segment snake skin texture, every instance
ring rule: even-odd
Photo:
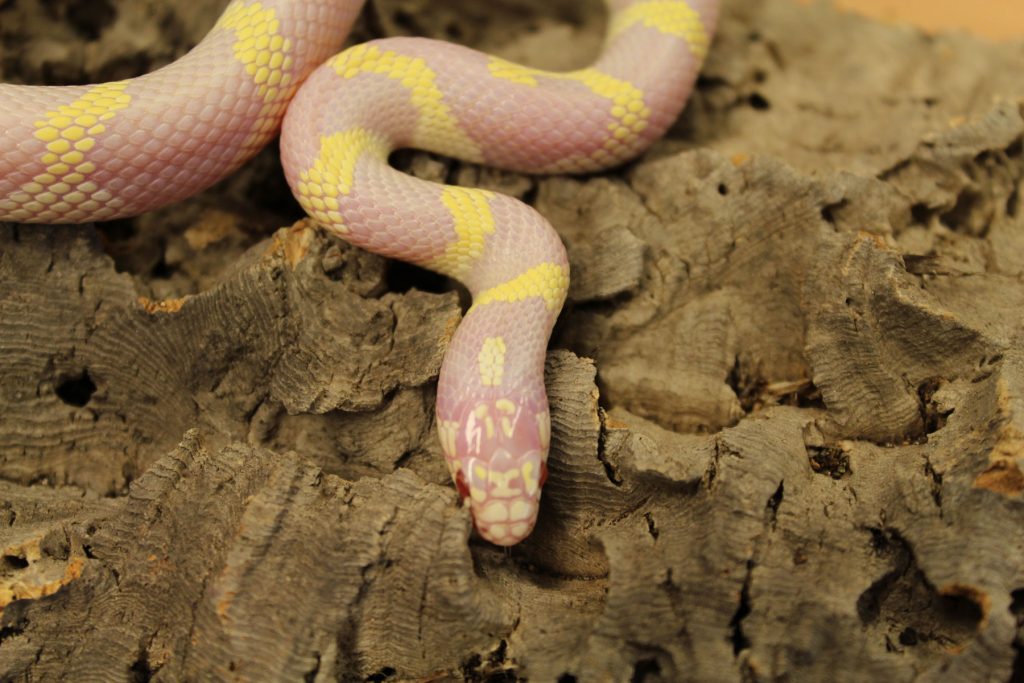
[[[569,287],[569,266],[559,236],[542,216],[523,203],[498,193],[426,182],[393,170],[386,160],[393,149],[412,147],[517,171],[536,173],[581,173],[610,168],[636,156],[665,132],[685,104],[714,31],[719,0],[609,0],[609,28],[602,54],[593,66],[568,73],[542,72],[456,45],[418,38],[383,39],[356,46],[332,57],[361,7],[361,0],[233,0],[205,40],[176,63],[141,78],[86,87],[0,86],[0,221],[43,223],[86,222],[134,215],[193,195],[236,169],[281,129],[281,153],[287,180],[301,206],[326,229],[369,251],[411,262],[461,280],[473,294],[473,304],[454,334],[440,373],[436,412],[438,432],[449,470],[481,536],[497,545],[514,545],[528,536],[536,522],[550,439],[550,416],[542,377],[546,346]]]
[[[164,68],[136,79],[90,86],[0,86],[0,220],[28,223],[75,223],[132,216],[191,196],[226,176],[276,136],[285,110],[299,85],[311,71],[339,49],[359,11],[362,2],[323,0],[252,2],[233,0],[205,39],[187,55]]]

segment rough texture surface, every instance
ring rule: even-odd
[[[364,254],[298,223],[270,151],[210,194],[155,214],[94,229],[0,226],[0,680],[447,680],[1010,680],[1024,671],[1024,299],[1024,44],[993,46],[962,37],[931,37],[781,1],[731,0],[695,99],[669,137],[640,163],[597,177],[529,179],[412,153],[395,161],[418,175],[506,191],[529,200],[560,229],[575,276],[547,365],[553,428],[550,476],[536,533],[509,554],[472,538],[470,521],[448,484],[431,422],[434,384],[442,352],[460,315],[460,294],[435,277]],[[0,1],[0,76],[7,81],[65,83],[130,75],[170,60],[200,37],[222,7],[207,3]],[[604,19],[596,2],[379,0],[366,13],[359,36],[414,33],[452,39],[545,67],[574,66],[592,57]]]

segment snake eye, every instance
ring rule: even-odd
[[[462,498],[465,499],[470,497],[470,493],[464,472],[460,469],[456,474],[455,479],[456,488]]]

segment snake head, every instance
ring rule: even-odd
[[[550,422],[546,401],[499,399],[468,401],[454,411],[454,420],[438,419],[438,427],[441,440],[452,477],[461,496],[469,501],[475,526],[482,537],[496,545],[509,546],[520,542],[530,534],[536,522],[541,490],[547,475],[546,464],[550,430]]]

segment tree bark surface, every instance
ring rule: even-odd
[[[989,44],[963,35],[931,36],[785,0],[726,0],[718,35],[692,101],[664,141],[627,168],[583,178],[528,178],[418,153],[397,154],[395,164],[421,177],[500,190],[530,201],[559,229],[570,254],[574,280],[546,364],[552,416],[550,471],[537,530],[509,552],[478,540],[447,476],[433,427],[433,398],[440,361],[467,299],[451,282],[349,247],[299,216],[271,149],[214,189],[183,204],[128,221],[95,226],[0,226],[0,680],[476,681],[1011,681],[1024,672],[1024,43]],[[174,60],[208,31],[224,2],[0,1],[0,79],[25,83],[76,83],[132,76]],[[549,69],[581,66],[598,51],[604,18],[599,2],[378,0],[370,3],[353,40],[406,33],[449,39]]]

